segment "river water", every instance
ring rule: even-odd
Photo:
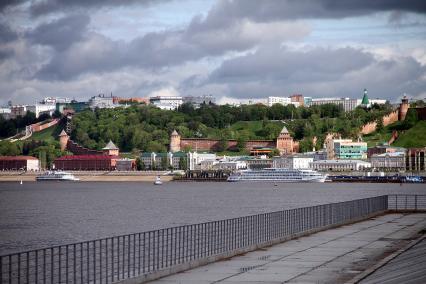
[[[59,182],[27,182],[22,185],[16,182],[0,182],[0,255],[51,246],[175,226],[223,219],[267,212],[389,194],[426,194],[426,186],[422,184],[353,184],[335,183],[313,184],[287,184],[259,183],[214,183],[174,182],[166,183],[161,186],[155,186],[150,183],[136,182],[79,182],[75,183]]]

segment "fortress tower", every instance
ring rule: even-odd
[[[61,151],[65,151],[65,150],[67,147],[67,145],[69,138],[68,134],[67,134],[63,129],[59,135],[59,140]]]
[[[398,116],[398,120],[401,121],[405,120],[405,118],[409,108],[409,102],[407,97],[405,96],[404,96],[401,101],[401,103],[399,107]]]
[[[293,153],[294,143],[293,139],[290,135],[286,127],[284,126],[279,135],[276,141],[276,147],[279,151],[281,156],[282,155],[287,154],[291,154]]]
[[[173,131],[170,137],[170,150],[172,153],[181,151],[181,136],[176,132],[178,131],[174,130]]]
[[[119,155],[119,148],[110,140],[104,148],[102,148],[104,155],[117,156]]]

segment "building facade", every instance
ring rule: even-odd
[[[359,104],[360,106],[360,100],[347,98],[312,98],[309,104],[309,106],[320,105],[329,104],[333,104],[341,106],[343,110],[347,112],[348,111],[354,110]]]
[[[118,156],[100,155],[66,155],[68,156],[63,156],[54,160],[55,169],[63,170],[92,171],[112,171],[116,169],[116,162],[119,158]]]
[[[113,108],[119,106],[121,106],[120,105],[116,103],[116,97],[112,96],[112,94],[109,96],[107,96],[103,94],[99,94],[98,96],[93,96],[89,101],[89,106],[91,109],[100,108]]]
[[[336,159],[366,159],[367,157],[367,143],[365,142],[339,141],[335,141],[334,144],[334,154]]]
[[[294,100],[293,101],[291,97],[278,97],[270,96],[269,98],[268,96],[268,101],[267,105],[270,107],[275,104],[280,104],[285,106],[291,104],[297,107],[301,105],[300,101],[295,100],[298,98],[294,98]]]
[[[31,156],[0,156],[0,170],[2,171],[17,170],[34,171],[38,171],[40,168],[40,164],[39,159],[36,158]]]
[[[310,165],[310,163],[314,161],[314,158],[312,157],[300,155],[291,155],[293,156],[274,157],[272,158],[273,162],[272,168],[276,168],[297,169],[309,169]]]
[[[409,148],[407,149],[406,158],[406,170],[413,171],[425,171],[426,169],[426,147],[422,148]]]
[[[150,97],[150,103],[159,108],[165,110],[174,110],[178,108],[179,106],[183,104],[183,98],[180,96],[156,96],[154,97]]]
[[[194,108],[198,108],[203,104],[210,105],[208,104],[213,104],[217,101],[216,100],[212,95],[205,95],[203,96],[187,96],[183,97],[183,103],[187,103],[191,104]]]
[[[317,161],[314,161],[310,163],[310,168],[314,170],[323,171],[358,171],[367,169],[371,168],[371,163],[363,161],[357,160],[321,160]]]
[[[385,171],[404,171],[406,166],[405,156],[405,152],[386,152],[388,153],[377,154],[373,154],[371,157],[371,167],[377,169]]]

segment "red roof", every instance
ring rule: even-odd
[[[64,156],[56,159],[56,161],[69,160],[106,160],[119,159],[119,156],[105,155],[67,155],[69,156]]]
[[[37,158],[30,156],[0,156],[0,160],[38,160]]]

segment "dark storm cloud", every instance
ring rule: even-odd
[[[330,49],[318,48],[306,52],[298,51],[291,51],[284,48],[262,48],[257,51],[247,55],[224,61],[218,69],[212,73],[211,80],[216,81],[249,81],[264,78],[282,81],[306,81],[331,80],[339,77],[344,73],[360,69],[371,64],[374,60],[373,55],[351,48],[342,48],[335,50]]]
[[[3,23],[0,22],[0,44],[2,43],[6,43],[14,40],[18,38],[18,37],[17,33],[10,28],[7,24]]]
[[[87,31],[87,27],[90,21],[90,17],[87,15],[78,14],[80,15],[71,15],[40,25],[26,35],[30,39],[32,43],[51,46],[57,50],[63,50],[67,48],[74,43],[82,40],[85,35]]]
[[[38,2],[31,4],[31,13],[36,16],[38,16],[55,12],[61,12],[69,10],[84,10],[92,8],[125,6],[134,4],[143,5],[149,5],[154,4],[160,2],[164,2],[168,0],[46,0]]]
[[[356,1],[350,0],[273,0],[266,1],[249,0],[223,0],[213,7],[204,23],[205,25],[222,26],[227,24],[235,19],[245,18],[250,20],[262,22],[282,20],[288,20],[312,18],[341,18],[371,14],[376,12],[393,11],[422,13],[426,13],[426,1],[410,0],[406,0],[402,1],[398,0],[360,0]]]
[[[396,97],[405,92],[413,94],[419,94],[426,88],[426,82],[423,78],[426,74],[426,67],[410,57],[403,57],[396,59],[382,60],[374,58],[370,53],[361,50],[350,48],[330,49],[316,48],[306,52],[296,51],[290,51],[283,48],[274,50],[261,50],[257,52],[225,61],[211,75],[205,84],[219,84],[228,86],[229,92],[227,96],[239,98],[262,97],[266,95],[288,95],[294,92],[302,92],[307,96],[322,97],[326,96],[349,97],[357,97],[363,88],[372,89],[372,96],[384,98]]]

